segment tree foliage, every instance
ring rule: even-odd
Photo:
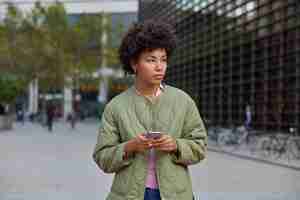
[[[22,92],[24,82],[22,80],[18,79],[16,79],[16,77],[5,74],[5,76],[0,76],[0,97],[1,103],[9,104],[10,103],[14,100],[16,96]]]
[[[108,36],[117,34],[121,31],[112,30],[110,16],[103,13],[95,14],[91,15],[87,14],[82,14],[77,21],[71,23],[68,15],[62,3],[56,2],[48,7],[44,7],[37,1],[32,12],[24,14],[16,7],[9,2],[7,15],[4,21],[0,23],[0,80],[4,78],[8,73],[10,77],[14,77],[8,81],[18,81],[14,84],[24,89],[26,88],[29,82],[35,79],[39,79],[40,88],[45,91],[60,89],[66,84],[67,77],[75,79],[78,74],[90,76],[96,69],[100,67],[104,58],[110,66],[114,66],[118,63],[116,47],[109,45],[105,45],[105,51],[103,51],[102,38],[105,31]],[[2,101],[6,93],[0,88],[0,102]],[[107,23],[103,23],[104,17]],[[20,91],[14,89],[10,89],[14,91]],[[110,44],[109,40],[106,44]],[[8,86],[6,90],[10,90]],[[20,86],[19,82],[23,83]]]

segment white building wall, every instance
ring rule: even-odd
[[[31,113],[37,113],[38,109],[38,101],[39,97],[38,90],[39,89],[38,86],[38,79],[35,79],[30,83],[29,88],[29,107],[28,112]]]
[[[102,12],[113,13],[136,12],[137,12],[138,8],[138,0],[60,0],[60,2],[64,3],[66,9],[68,14],[92,13],[97,13]],[[0,0],[0,21],[5,16],[6,10],[6,2],[11,2],[18,6],[22,11],[27,12],[31,10],[34,6],[34,4],[35,0]],[[56,1],[54,0],[40,0],[41,4],[46,6],[54,3]]]
[[[65,119],[67,118],[68,114],[72,113],[73,109],[72,102],[72,88],[70,87],[65,87],[64,90],[64,115]]]

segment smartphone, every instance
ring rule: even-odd
[[[146,138],[151,139],[159,139],[161,136],[162,135],[161,132],[158,132],[150,131],[146,133],[145,136]]]

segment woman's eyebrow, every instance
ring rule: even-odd
[[[161,58],[159,57],[157,57],[153,55],[146,56],[149,58],[156,58],[154,59]],[[168,55],[164,55],[160,57],[162,58],[166,58],[167,56]]]
[[[152,58],[157,59],[157,57],[153,55],[149,55],[145,57],[148,58]]]

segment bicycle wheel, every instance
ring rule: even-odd
[[[270,158],[271,152],[271,138],[263,138],[260,144],[261,144],[261,155],[265,158]]]
[[[258,147],[258,140],[256,136],[252,135],[248,136],[248,138],[247,145],[249,150],[251,154],[253,154],[257,151]]]
[[[223,134],[221,133],[218,138],[218,142],[217,142],[219,146],[225,146],[227,143],[229,139],[228,135],[227,134]]]
[[[288,152],[294,160],[295,159],[300,159],[300,139],[290,139],[288,142]]]
[[[224,134],[220,134],[218,138],[218,144],[219,148],[220,148],[225,151],[227,152],[231,152],[233,151],[235,146],[232,144],[231,143],[231,138],[230,138],[231,136],[226,133],[222,133]]]
[[[281,150],[283,144],[280,142],[278,138],[274,137],[271,138],[270,151],[271,149],[270,154],[271,152],[270,157],[270,158],[275,160],[280,159],[278,158],[282,155]]]

